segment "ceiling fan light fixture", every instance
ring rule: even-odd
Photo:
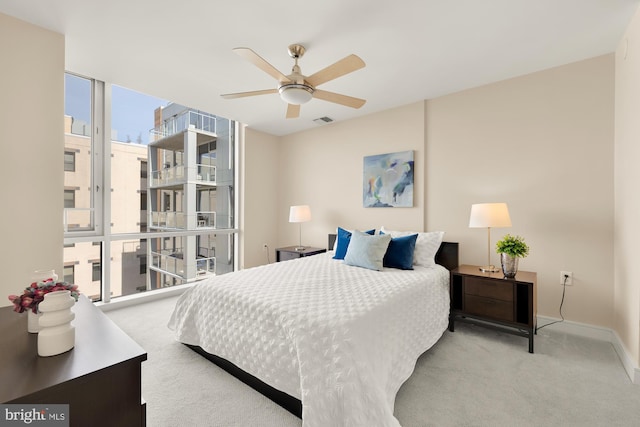
[[[312,99],[314,90],[311,86],[300,84],[293,83],[291,84],[286,84],[279,87],[279,92],[282,100],[289,104],[299,105],[304,104],[308,102]]]

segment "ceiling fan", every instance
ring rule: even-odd
[[[289,54],[295,61],[291,74],[285,75],[278,70],[251,49],[242,47],[232,50],[271,76],[278,80],[278,88],[220,95],[226,99],[230,99],[267,94],[279,93],[283,101],[288,103],[286,118],[298,118],[300,111],[300,105],[316,98],[354,108],[359,108],[365,104],[366,100],[318,89],[317,86],[357,70],[366,66],[364,61],[356,55],[352,54],[321,70],[310,76],[303,75],[298,64],[298,59],[302,57],[306,51],[304,45],[294,44],[288,47]]]

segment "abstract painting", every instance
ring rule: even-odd
[[[400,152],[368,156],[364,156],[363,181],[363,207],[413,207],[414,159],[413,151]]]

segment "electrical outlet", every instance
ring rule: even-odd
[[[573,285],[572,278],[573,280],[572,272],[566,271],[561,271],[560,274],[560,284],[563,285]],[[565,281],[565,275],[566,277],[566,284]]]

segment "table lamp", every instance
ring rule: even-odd
[[[488,243],[487,241],[488,252],[487,265],[479,268],[482,272],[497,272],[500,270],[490,263],[491,245],[491,235],[490,231],[492,227],[511,227],[511,222],[507,205],[506,203],[484,203],[480,204],[472,204],[469,223],[469,228],[482,228],[486,227],[488,232]]]
[[[299,245],[294,249],[297,251],[302,251],[306,248],[302,246],[301,241],[301,227],[303,222],[308,222],[311,218],[310,207],[307,205],[300,205],[296,206],[290,206],[289,223],[299,223]]]

